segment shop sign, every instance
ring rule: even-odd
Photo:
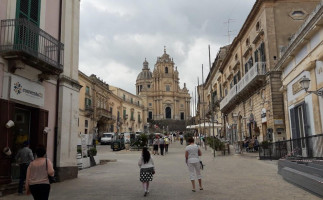
[[[293,95],[294,95],[303,89],[300,83],[300,80],[302,79],[300,79],[292,85],[292,87]]]
[[[267,122],[266,114],[266,110],[264,107],[261,112],[261,116],[262,122],[263,123]]]
[[[283,125],[284,123],[283,119],[274,119],[274,124],[277,125]]]
[[[10,96],[11,99],[13,99],[28,103],[39,106],[44,106],[44,94],[45,88],[41,85],[37,83],[28,80],[24,78],[12,75],[11,75]]]

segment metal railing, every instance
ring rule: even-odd
[[[274,143],[269,143],[265,145],[260,145],[259,150],[259,155],[260,159],[269,159],[276,160],[281,158],[292,159],[314,158],[319,159],[323,159],[323,134],[318,134],[320,135],[316,135],[300,138],[287,140],[283,141],[279,141]]]
[[[228,94],[220,103],[220,109],[224,108],[233,98],[241,92],[242,92],[244,88],[246,88],[251,81],[254,80],[255,77],[259,75],[264,75],[266,72],[266,63],[264,62],[256,62],[242,78],[238,83],[231,88]]]
[[[23,52],[49,64],[59,70],[63,71],[64,49],[64,45],[52,36],[46,32],[41,29],[33,23],[25,19],[21,18],[22,19],[13,19],[1,20],[0,35],[0,53],[15,52]]]

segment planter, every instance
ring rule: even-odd
[[[87,168],[91,167],[90,166],[90,161],[89,157],[85,157],[87,158],[82,158],[82,169]]]
[[[130,149],[130,144],[125,144],[125,149],[128,150]]]

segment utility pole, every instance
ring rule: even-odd
[[[198,96],[198,100],[197,104],[202,105],[201,104],[200,95],[199,88],[200,90],[199,83],[199,76],[198,79],[198,84],[197,88]],[[199,123],[198,121],[199,125],[199,129],[198,136],[200,139],[201,124],[201,113],[199,112]],[[199,106],[197,105],[200,112],[200,110],[201,106]]]
[[[213,108],[214,104],[213,89],[212,80],[211,82],[211,106],[210,104],[211,114],[212,127],[213,137],[213,154],[215,158],[215,139],[214,124],[214,113]],[[209,59],[210,75],[212,74],[211,68],[212,69],[211,65],[210,50],[210,45],[208,45],[209,55]]]
[[[203,133],[203,137],[206,137],[205,128],[205,106],[204,91],[204,82],[203,63],[202,65],[202,87],[203,85],[202,89],[202,93],[203,105],[203,120],[204,124]],[[204,143],[205,149],[206,151],[207,149],[207,148],[205,144]]]

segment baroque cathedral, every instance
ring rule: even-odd
[[[190,102],[191,98],[184,82],[184,88],[180,88],[179,81],[179,74],[176,67],[174,67],[174,63],[173,59],[166,53],[166,49],[164,49],[164,53],[161,57],[157,57],[157,60],[152,73],[150,70],[149,65],[145,58],[142,70],[139,74],[136,81],[136,94],[142,98],[144,106],[147,112],[147,118],[151,120],[179,120],[184,121],[190,119]]]

